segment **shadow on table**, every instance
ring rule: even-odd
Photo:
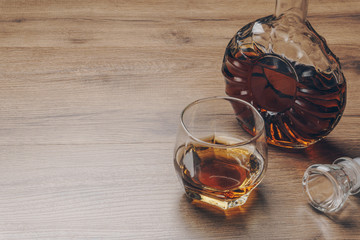
[[[329,223],[334,223],[338,226],[345,230],[353,232],[358,232],[360,228],[360,215],[357,214],[360,207],[360,198],[355,199],[351,197],[348,201],[340,211],[333,213],[324,213],[313,208],[309,207],[309,211],[307,213],[313,220],[317,222],[319,226],[321,226],[322,230],[325,231],[330,232],[330,227]]]
[[[187,229],[189,229],[201,231],[201,235],[210,235],[225,234],[225,236],[233,236],[240,232],[245,233],[249,224],[254,225],[259,222],[259,218],[263,219],[267,217],[263,212],[269,212],[270,210],[265,197],[260,189],[254,189],[247,201],[243,206],[235,208],[225,212],[218,208],[202,203],[190,200],[187,198],[185,194],[180,198],[179,207],[179,215],[182,217]]]
[[[351,229],[356,230],[360,229],[360,215],[358,214],[360,207],[360,196],[359,194],[355,196],[350,196],[346,202],[345,202],[344,206],[339,212],[326,214],[325,215],[334,222],[338,224],[347,229]]]
[[[360,154],[359,149],[355,148],[348,147],[342,143],[338,143],[332,142],[326,139],[323,139],[322,141],[304,150],[304,153],[306,157],[313,161],[317,163],[331,163],[335,160],[340,157],[345,157],[345,156],[353,158],[358,156]]]
[[[335,160],[340,157],[344,157],[345,156],[354,158],[355,157],[360,156],[359,148],[354,148],[348,147],[342,143],[338,143],[325,139],[324,139],[319,142],[305,149],[290,149],[282,148],[274,146],[270,146],[277,151],[287,153],[290,155],[301,156],[303,160],[308,161],[311,163],[328,164],[332,163]]]

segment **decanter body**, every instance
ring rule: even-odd
[[[226,84],[226,91],[227,95],[245,100],[255,106],[265,120],[268,143],[281,147],[292,148],[305,148],[317,142],[330,133],[338,123],[343,113],[346,103],[346,83],[338,59],[327,46],[325,39],[317,33],[306,19],[308,0],[277,0],[275,14],[257,20],[248,24],[239,30],[235,36],[231,39],[226,49],[222,69]]]

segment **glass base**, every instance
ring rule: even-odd
[[[228,210],[237,207],[242,206],[247,200],[249,196],[250,192],[247,193],[236,199],[228,200],[223,200],[215,198],[193,191],[189,189],[186,189],[185,191],[188,198],[205,203],[212,206],[217,207],[223,210]]]

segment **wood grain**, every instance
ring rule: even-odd
[[[360,1],[312,0],[309,7],[309,19],[316,30],[327,39],[328,45],[340,59],[348,84],[348,100],[345,114],[337,127],[325,140],[306,150],[300,151],[287,151],[270,147],[268,172],[262,184],[254,191],[247,204],[236,215],[225,216],[196,207],[187,201],[177,180],[172,163],[172,154],[179,114],[183,107],[195,99],[216,95],[224,95],[224,84],[220,69],[224,50],[229,40],[238,29],[248,22],[273,13],[275,1],[230,1],[199,0],[195,1],[155,0],[148,1],[86,0],[77,1],[63,0],[0,0],[0,129],[0,239],[267,239],[358,239],[360,232],[360,196],[350,196],[346,211],[353,213],[344,219],[325,216],[314,211],[307,205],[302,194],[301,179],[306,167],[314,163],[328,163],[341,156],[360,157],[360,100],[358,96],[360,67],[359,43]]]

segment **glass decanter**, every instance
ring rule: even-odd
[[[225,52],[222,68],[222,72],[225,78],[227,95],[245,100],[253,105],[260,113],[265,120],[267,140],[269,144],[289,148],[305,148],[319,141],[331,132],[340,120],[346,105],[346,84],[339,60],[328,47],[324,38],[317,33],[306,19],[307,14],[308,0],[276,0],[275,14],[257,20],[248,24],[239,30],[235,36],[230,40]]]

